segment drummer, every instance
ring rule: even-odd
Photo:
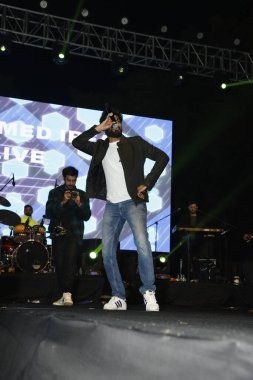
[[[26,224],[30,226],[31,227],[36,226],[34,225],[39,225],[38,221],[37,221],[32,218],[33,210],[32,206],[28,204],[24,206],[24,214],[25,215],[21,216],[21,222],[22,224]]]

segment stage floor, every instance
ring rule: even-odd
[[[253,284],[234,285],[230,284],[171,282],[165,279],[157,279],[157,296],[160,306],[160,312],[146,312],[137,284],[127,285],[128,311],[103,311],[103,304],[110,296],[110,290],[104,276],[77,276],[75,280],[74,307],[60,307],[52,306],[52,301],[58,298],[55,273],[21,274],[1,274],[0,282],[0,380],[46,380],[121,379],[125,380],[146,379],[201,380],[205,379],[252,380],[253,368],[253,313],[249,312],[253,305]]]
[[[1,303],[0,308],[1,337],[0,352],[0,378],[16,380],[52,379],[56,380],[103,379],[177,379],[198,380],[208,379],[251,380],[253,372],[253,314],[246,307],[207,307],[162,305],[160,312],[146,312],[143,304],[129,305],[128,311],[104,311],[102,302],[85,301],[70,307],[57,307],[49,305],[26,303]]]
[[[236,285],[229,283],[221,283],[201,282],[197,283],[177,282],[172,282],[167,279],[156,279],[157,297],[160,305],[189,306],[206,306],[211,307],[222,306],[226,307],[233,306],[238,306],[248,308],[253,308],[253,284],[246,284]],[[55,273],[25,274],[26,273],[11,274],[0,274],[0,303],[20,303],[29,301],[37,300],[44,305],[49,305],[61,296],[57,284]],[[110,287],[105,276],[86,276],[76,276],[73,291],[73,298],[75,303],[90,301],[95,302],[100,301],[102,295],[110,297]],[[138,305],[143,301],[138,289],[141,283],[135,283],[125,283],[127,298],[129,305]]]

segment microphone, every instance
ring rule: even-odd
[[[113,126],[112,126],[115,130],[118,126],[117,120],[116,120],[113,112],[111,107],[109,103],[105,103],[105,110],[106,112],[109,116],[113,122]]]
[[[26,220],[25,224],[26,228],[29,224],[30,217],[28,216],[27,220]]]
[[[40,223],[40,227],[43,227],[44,223],[44,219],[43,217]]]
[[[54,185],[55,189],[58,185],[57,182],[57,178],[55,181],[55,187]]]
[[[15,186],[15,181],[14,174],[13,172],[12,179],[12,186]]]

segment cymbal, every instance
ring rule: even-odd
[[[5,198],[1,196],[0,197],[0,205],[2,205],[6,207],[12,206],[11,205],[11,203]]]
[[[0,223],[7,225],[14,226],[21,223],[21,218],[14,212],[7,210],[0,210]]]

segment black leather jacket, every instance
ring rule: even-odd
[[[122,164],[126,182],[127,189],[130,196],[135,202],[142,202],[143,200],[137,196],[137,187],[142,184],[146,186],[148,190],[151,190],[169,161],[168,155],[161,150],[147,142],[139,136],[129,137],[122,136],[118,144],[118,152]],[[90,142],[89,139],[90,139],[99,133],[95,129],[96,125],[94,126],[77,137],[72,141],[73,146],[79,150],[87,154],[92,156],[87,178],[86,191],[89,198],[96,198],[106,200],[106,184],[102,161],[107,151],[109,144],[108,138],[105,140],[100,139],[96,142]],[[156,161],[150,173],[144,179],[144,166],[146,158]],[[144,201],[148,201],[148,196],[146,191]]]

